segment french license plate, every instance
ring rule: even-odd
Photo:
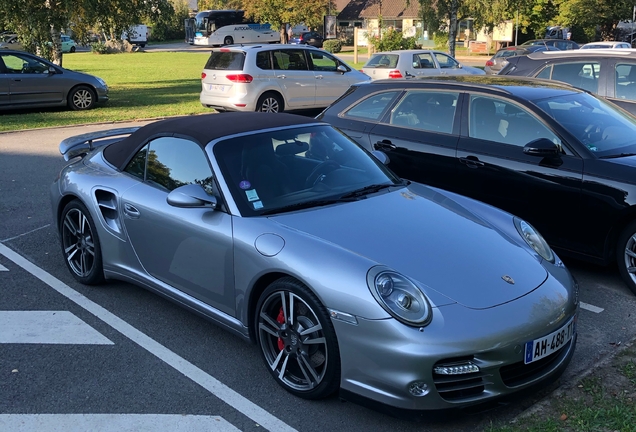
[[[541,338],[530,341],[525,344],[525,356],[524,363],[527,364],[537,361],[548,356],[562,348],[566,343],[572,339],[575,331],[575,323],[573,318],[569,322],[559,329],[552,333]]]
[[[208,84],[208,87],[209,91],[215,91],[224,92],[226,91],[228,86],[216,84]]]

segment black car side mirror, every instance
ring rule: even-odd
[[[561,149],[559,145],[547,138],[540,138],[530,142],[523,147],[523,153],[529,155],[533,156],[546,157],[552,157],[557,156],[561,153]]]
[[[52,75],[57,73],[57,71],[53,66],[49,66],[48,71],[48,73]]]

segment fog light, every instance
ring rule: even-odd
[[[470,362],[464,364],[459,364],[443,366],[443,365],[438,366],[434,367],[434,373],[441,375],[457,375],[473,373],[479,372],[480,370],[478,366]]]
[[[426,383],[422,382],[417,382],[417,381],[411,383],[408,388],[409,393],[413,395],[413,396],[420,397],[427,395],[429,392],[428,386]]]

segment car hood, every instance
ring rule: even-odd
[[[465,66],[466,65],[462,66],[462,68],[471,74],[478,75],[484,75],[485,73],[485,71],[483,69],[475,67],[469,66]]]
[[[359,201],[274,216],[269,219],[289,228],[321,239],[393,269],[455,301],[469,308],[483,309],[509,302],[534,290],[547,279],[547,271],[535,257],[524,247],[522,238],[510,238],[492,222],[487,221],[487,212],[497,212],[501,217],[502,211],[476,203],[481,210],[474,213],[469,207],[459,204],[450,194],[418,184],[412,184],[407,188],[373,195]],[[513,225],[512,216],[506,214],[503,220]]]

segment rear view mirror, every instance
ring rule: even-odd
[[[347,68],[343,65],[339,65],[338,67],[337,65],[337,71],[343,74],[347,72]]]

